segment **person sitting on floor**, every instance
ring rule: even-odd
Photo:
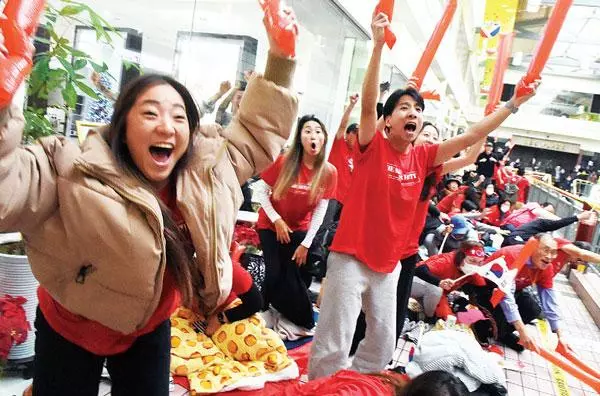
[[[415,275],[411,291],[411,297],[416,299],[422,302],[425,314],[427,318],[432,318],[436,317],[446,319],[452,312],[445,295],[459,286],[455,281],[462,276],[461,268],[462,264],[479,265],[485,260],[485,253],[482,244],[476,241],[464,241],[458,250],[447,253],[436,255],[423,262],[419,263],[415,271]],[[485,281],[479,277],[475,277],[470,281],[481,286],[485,286]]]
[[[513,293],[507,293],[498,306],[494,308],[489,301],[491,296],[490,289],[482,295],[477,296],[478,301],[492,312],[498,327],[498,339],[507,346],[519,352],[525,348],[533,350],[537,349],[536,343],[526,330],[525,325],[535,319],[542,313],[548,321],[553,332],[557,334],[559,343],[568,348],[562,329],[558,302],[554,288],[554,278],[568,261],[582,260],[592,262],[600,262],[600,255],[591,252],[578,247],[571,242],[561,238],[554,238],[551,234],[543,233],[535,236],[539,243],[536,250],[517,273],[513,288]],[[514,268],[516,260],[524,245],[515,245],[502,248],[493,254],[487,263],[503,256],[509,269]],[[541,306],[526,288],[533,285],[537,286]],[[513,334],[514,329],[519,333],[518,337]]]

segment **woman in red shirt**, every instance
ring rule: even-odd
[[[511,214],[512,210],[513,204],[511,200],[506,198],[502,198],[496,205],[486,208],[482,212],[484,216],[481,221],[487,224],[499,227],[503,224],[504,219]]]
[[[325,215],[329,200],[335,197],[337,185],[337,169],[325,160],[325,149],[327,142],[327,132],[321,121],[313,115],[306,115],[299,120],[292,147],[284,154],[277,159],[275,163],[261,174],[258,199],[261,204],[257,226],[266,265],[265,282],[263,289],[264,309],[268,308],[270,304],[294,324],[310,329],[314,327],[312,304],[307,289],[313,278],[304,268],[308,251]]]
[[[485,255],[483,247],[480,242],[472,241],[466,241],[461,244],[459,250],[430,257],[429,259],[419,264],[415,272],[416,277],[413,281],[413,285],[411,293],[411,297],[420,300],[423,304],[425,314],[429,319],[435,316],[445,319],[452,312],[445,297],[446,293],[459,287],[455,281],[462,276],[461,266],[465,264],[472,265],[481,265],[485,259]],[[473,282],[478,285],[486,285],[482,278],[477,277]]]

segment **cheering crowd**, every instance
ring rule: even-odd
[[[281,340],[274,341],[256,314],[273,310],[313,338],[308,367],[308,384],[296,384],[279,394],[313,394],[329,387],[372,387],[391,394],[468,394],[474,384],[441,367],[407,370],[408,376],[383,371],[390,362],[398,339],[417,318],[409,306],[410,297],[421,305],[423,322],[451,321],[469,304],[487,315],[471,324],[476,349],[493,339],[517,351],[539,347],[524,325],[544,315],[561,344],[567,349],[553,280],[563,267],[600,260],[586,244],[553,237],[551,232],[574,223],[595,221],[595,214],[587,211],[568,218],[557,218],[551,204],[527,203],[529,183],[521,168],[515,172],[507,163],[510,143],[500,157],[487,137],[534,95],[540,81],[533,82],[490,115],[469,127],[465,133],[443,141],[437,126],[423,120],[425,102],[413,81],[381,102],[379,69],[389,21],[385,13],[375,13],[372,22],[373,49],[360,94],[352,95],[335,135],[314,114],[297,118],[298,101],[290,87],[296,61],[266,25],[271,47],[264,74],[247,74],[247,82],[230,92],[231,114],[222,105],[217,120],[222,125],[200,125],[200,119],[219,98],[212,98],[199,110],[187,88],[171,78],[147,73],[123,89],[116,100],[110,125],[92,132],[81,146],[55,135],[30,146],[20,146],[24,118],[17,102],[0,110],[0,232],[17,231],[23,233],[32,270],[39,281],[33,395],[96,395],[104,362],[112,379],[112,395],[167,395],[170,374],[188,376],[191,387],[213,386],[194,364],[209,366],[206,357],[231,358],[229,380],[256,359],[263,370],[274,372],[289,365]],[[230,253],[237,213],[244,200],[239,186],[258,175],[256,200],[261,203],[257,228],[265,264],[264,282],[259,285]],[[322,297],[317,318],[309,289],[314,275],[307,269],[312,250],[326,249]],[[210,356],[183,350],[212,342],[218,349]],[[360,122],[349,125],[350,113],[360,100]],[[263,336],[266,349],[253,355],[252,348]],[[507,286],[496,282],[503,279],[499,272],[515,274]],[[500,383],[497,377],[489,380],[474,375],[480,385]],[[9,59],[9,51],[0,44],[2,63]],[[519,258],[525,246],[534,246],[524,261]],[[264,329],[247,335],[250,323]],[[282,151],[295,122],[291,145]],[[323,240],[321,230],[330,230],[328,243]],[[220,97],[232,88],[223,85]],[[328,140],[334,140],[328,157]]]

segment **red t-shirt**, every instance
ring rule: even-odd
[[[561,238],[555,238],[559,249],[558,255],[551,265],[543,270],[538,269],[534,267],[530,268],[526,263],[518,273],[515,280],[516,286],[516,290],[521,290],[531,285],[536,284],[544,288],[553,288],[553,279],[560,271],[568,259],[568,255],[560,249],[571,242]],[[524,245],[514,245],[499,249],[486,261],[489,262],[499,257],[504,256],[509,268],[513,268],[516,260]]]
[[[107,327],[97,322],[72,313],[55,301],[45,288],[39,286],[38,293],[39,306],[47,321],[54,330],[69,341],[97,355],[104,356],[112,355],[124,352],[131,347],[138,337],[153,331],[163,322],[169,319],[173,312],[179,307],[181,298],[174,278],[167,267],[163,281],[162,292],[158,306],[146,325],[142,329],[130,334],[123,334]],[[159,196],[161,200],[172,211],[173,217],[188,240],[186,245],[192,245],[190,237],[180,212],[176,206],[174,192],[168,187],[160,192]]]
[[[224,309],[235,300],[238,296],[248,292],[252,286],[253,280],[250,274],[237,262],[233,262],[232,284],[232,288],[230,293],[224,304],[222,306]]]
[[[518,188],[519,188],[517,197],[517,201],[527,203],[530,186],[530,184],[526,177],[520,177],[520,178],[517,184]]]
[[[338,175],[337,197],[336,198],[342,205],[345,201],[346,196],[350,187],[357,149],[355,144],[355,148],[351,149],[343,138],[339,139],[335,138],[327,161],[336,167]]]
[[[428,268],[431,274],[437,277],[441,280],[448,279],[455,280],[464,275],[460,269],[456,266],[454,262],[456,255],[456,251],[451,251],[453,252],[439,254],[431,257],[425,261],[418,264],[418,266],[426,265]],[[464,283],[468,282],[480,286],[484,286],[486,283],[484,279],[476,274],[466,279]],[[459,287],[459,285],[455,285],[455,289]]]
[[[431,274],[441,279],[456,279],[463,275],[454,263],[456,251],[435,255],[431,257],[425,261],[418,264],[419,267],[423,265],[427,266]]]
[[[419,199],[416,206],[414,216],[413,223],[410,229],[412,233],[410,237],[407,240],[407,246],[401,257],[403,259],[411,256],[417,253],[419,248],[419,239],[424,227],[428,213],[430,201],[431,197],[436,194],[436,185],[442,180],[442,167],[440,164],[435,170],[433,174],[435,175],[435,181],[430,190],[426,199],[424,200]]]
[[[293,184],[282,198],[278,200],[271,196],[271,202],[275,210],[293,231],[307,231],[309,227],[313,212],[318,203],[319,199],[312,201],[310,197],[311,184],[314,172],[302,163],[299,173],[297,181]],[[284,161],[285,156],[281,156],[268,168],[262,172],[261,177],[269,186],[274,187],[281,171]],[[327,163],[329,173],[329,177],[325,182],[325,189],[322,193],[320,199],[326,199],[335,198],[337,187],[337,172],[334,166]],[[257,229],[269,229],[275,231],[275,227],[262,208],[259,211],[259,216],[257,224]]]
[[[339,224],[330,250],[354,256],[374,271],[385,273],[393,272],[398,262],[406,248],[406,244],[412,233],[411,229],[417,204],[426,175],[432,172],[438,145],[425,145],[409,148],[408,153],[402,154],[395,151],[381,133],[377,132],[366,150],[357,157],[353,177],[353,181],[344,206]]]
[[[460,186],[458,190],[448,195],[441,200],[439,202],[437,206],[440,211],[447,214],[453,214],[461,212],[461,206],[465,199],[465,192],[470,187],[466,186]]]

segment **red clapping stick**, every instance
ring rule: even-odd
[[[488,103],[485,109],[485,114],[486,116],[494,112],[500,100],[503,87],[504,74],[508,66],[508,63],[511,52],[513,33],[501,34],[499,39],[496,64],[495,65],[494,74],[488,97]]]
[[[266,27],[270,36],[274,39],[280,49],[289,57],[295,57],[295,48],[296,38],[298,34],[298,25],[294,14],[290,8],[284,6],[280,0],[258,0],[265,14],[266,23]]]
[[[452,20],[457,7],[457,0],[449,0],[442,17],[436,26],[427,44],[419,62],[412,76],[414,80],[418,90],[420,90],[425,76],[431,65],[432,61],[447,30],[449,25]]]
[[[381,12],[387,15],[390,23],[392,22],[393,13],[394,5],[394,0],[380,0],[376,8],[375,15]],[[392,49],[396,41],[396,37],[390,27],[386,27],[385,30],[385,41],[388,47]]]
[[[563,344],[559,342],[557,346],[556,351],[557,352],[566,358],[574,364],[579,368],[595,378],[600,379],[600,373],[592,368],[582,361],[575,355],[565,348]]]
[[[582,371],[579,368],[571,366],[568,361],[563,360],[560,356],[553,353],[545,349],[540,347],[539,350],[539,355],[548,361],[581,381],[591,387],[597,392],[600,392],[600,379],[593,377]]]
[[[44,9],[45,2],[42,0],[10,0],[5,7],[4,12],[6,19],[0,20],[0,29],[5,38],[5,45],[8,51],[8,55],[6,59],[0,62],[0,107],[6,107],[12,100],[15,93],[30,70],[32,65],[32,60],[30,50],[30,41],[35,32],[40,17]]]
[[[537,47],[527,72],[525,76],[521,79],[517,85],[517,96],[520,97],[530,94],[533,90],[531,84],[541,78],[541,73],[545,66],[564,22],[569,9],[574,0],[557,0],[546,26],[543,36]]]

